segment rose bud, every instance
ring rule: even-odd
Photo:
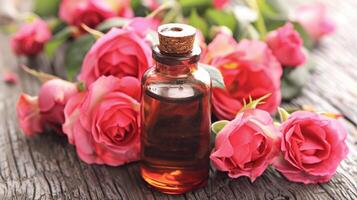
[[[303,51],[302,46],[303,48],[303,42],[298,32],[294,30],[292,23],[288,23],[281,27],[269,33],[266,38],[266,42],[279,62],[285,67],[293,67],[298,66],[304,64],[306,58]]]
[[[272,119],[268,112],[258,109],[249,109],[238,114],[235,119],[231,121],[218,133],[213,151],[210,157],[213,164],[218,170],[228,172],[229,177],[233,178],[237,178],[241,176],[248,176],[252,182],[253,181],[262,174],[272,161],[279,153],[278,149],[280,141],[280,132],[274,127]]]
[[[324,36],[334,32],[335,30],[335,26],[334,22],[330,19],[328,17],[326,8],[323,4],[317,3],[314,4],[306,5],[300,7],[296,10],[294,14],[294,18],[299,22],[311,37],[316,41],[320,39]]]
[[[257,107],[267,111],[270,113],[274,113],[281,101],[280,80],[282,73],[282,67],[266,44],[262,42],[254,40],[243,40],[237,45],[233,38],[232,39],[225,35],[218,35],[208,46],[207,51],[204,56],[203,61],[218,68],[223,76],[226,87],[226,89],[214,88],[212,97],[213,109],[214,114],[220,119],[225,119],[232,120],[243,106],[243,101],[247,100],[251,97],[255,99],[269,93],[271,94],[264,104]]]
[[[61,134],[61,126],[64,122],[64,108],[69,98],[79,92],[76,84],[60,79],[53,79],[44,83],[41,87],[39,93],[39,106],[41,114],[43,118],[44,123],[48,124],[52,128],[56,130]]]
[[[140,105],[138,101],[140,96],[140,81],[133,77],[124,77],[120,79],[113,76],[102,76],[92,84],[87,91],[78,94],[70,98],[64,110],[65,116],[65,122],[63,125],[63,131],[68,137],[69,143],[76,145],[77,154],[84,162],[88,163],[105,164],[115,166],[138,160],[140,156],[140,142],[139,111]]]
[[[140,79],[147,68],[152,66],[151,49],[149,43],[134,31],[134,30],[113,28],[107,33],[99,38],[86,55],[83,62],[81,71],[79,75],[79,80],[83,81],[88,86],[102,75],[107,76],[112,75],[119,78],[127,76],[131,76]]]
[[[81,24],[84,24],[91,28],[94,28],[100,23],[106,19],[117,16],[124,17],[133,17],[133,12],[130,6],[130,0],[110,0],[106,1],[90,0],[62,0],[60,5],[59,12],[59,17],[64,21],[69,24],[77,27],[81,27]]]
[[[345,129],[343,127],[337,120],[311,112],[303,111],[293,112],[281,125],[280,130],[282,133],[281,148],[281,156],[273,162],[274,167],[286,177],[289,181],[300,182],[305,184],[316,183],[321,183],[329,181],[332,177],[341,161],[345,158],[348,152],[348,148],[345,142],[347,134]]]
[[[17,116],[20,127],[26,136],[33,136],[39,133],[42,133],[43,129],[43,125],[42,120],[40,113],[39,105],[38,101],[38,97],[33,97],[26,94],[21,94],[17,102],[16,107]]]
[[[48,41],[49,41],[52,36],[52,34],[46,22],[40,19],[36,19],[29,23],[25,24],[20,27],[20,28],[11,39],[11,45],[13,52],[17,55],[21,55],[32,56],[37,54],[43,50],[44,44]]]

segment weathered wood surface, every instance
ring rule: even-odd
[[[357,69],[356,64],[357,46],[357,29],[354,25],[357,21],[355,13],[357,2],[351,0],[335,1],[324,1],[329,7],[333,17],[338,24],[338,32],[334,35],[325,39],[320,46],[312,54],[317,64],[313,77],[303,91],[302,95],[291,102],[290,106],[311,105],[320,110],[341,113],[346,117],[342,120],[349,132],[348,141],[350,152],[347,159],[343,161],[336,174],[328,184],[307,185],[289,182],[272,169],[268,170],[252,184],[247,178],[230,179],[224,174],[216,172],[212,169],[208,186],[202,189],[177,196],[164,195],[148,188],[141,179],[138,170],[138,164],[134,163],[121,167],[113,167],[94,165],[88,165],[79,160],[72,146],[68,144],[65,138],[49,132],[31,139],[24,137],[17,123],[15,113],[15,103],[22,90],[33,95],[37,93],[39,85],[35,79],[25,74],[19,68],[19,64],[26,62],[12,55],[8,43],[9,36],[0,33],[0,76],[7,70],[17,71],[20,76],[21,84],[10,86],[0,82],[0,199],[7,199],[150,199],[215,199],[219,200],[234,199],[357,199]],[[31,65],[36,65],[43,70],[54,71],[41,57],[31,60]]]

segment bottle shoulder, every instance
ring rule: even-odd
[[[142,79],[142,85],[144,85],[154,83],[172,83],[174,84],[179,83],[183,83],[202,84],[211,87],[211,80],[209,75],[207,71],[201,67],[198,66],[196,70],[192,71],[193,72],[185,76],[172,76],[160,73],[155,70],[155,67],[152,67],[145,72]]]
[[[210,96],[211,90],[211,83],[209,75],[203,68],[199,67],[186,76],[176,77],[170,76],[157,72],[154,68],[147,71],[144,75],[142,79],[142,91],[144,95],[148,95],[159,99],[163,98],[172,101],[186,101],[192,98]]]

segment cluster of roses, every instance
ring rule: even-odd
[[[266,41],[250,40],[242,40],[238,44],[230,34],[218,33],[211,43],[206,45],[203,38],[199,38],[202,54],[201,62],[212,65],[220,70],[223,76],[226,88],[214,88],[212,97],[213,111],[218,118],[232,120],[218,135],[211,159],[217,168],[223,171],[228,171],[231,177],[248,176],[253,180],[263,172],[271,163],[290,180],[311,183],[321,182],[329,180],[335,171],[339,163],[347,153],[345,142],[346,133],[339,123],[335,120],[312,113],[298,112],[291,115],[280,127],[278,132],[269,114],[275,112],[281,101],[280,84],[283,67],[291,67],[298,66],[305,62],[305,55],[302,49],[302,39],[289,22],[284,26],[268,34]],[[80,158],[87,163],[106,164],[116,166],[139,159],[140,143],[140,80],[144,72],[152,65],[151,44],[145,36],[149,29],[155,30],[158,24],[156,20],[150,17],[142,18],[134,17],[122,28],[113,28],[98,39],[86,55],[83,61],[81,71],[78,77],[79,83],[73,83],[56,78],[46,80],[40,89],[38,97],[32,97],[26,94],[21,95],[17,104],[17,112],[20,125],[25,134],[30,136],[43,132],[44,127],[50,127],[66,135],[70,143],[74,145]],[[60,7],[60,16],[65,22],[80,29],[82,23],[92,28],[105,19],[114,16],[133,17],[127,0],[111,6],[102,1],[83,0],[79,1],[63,0]],[[44,21],[37,19],[31,23],[24,25],[15,35],[12,40],[12,46],[16,54],[34,55],[42,50],[44,44],[51,36],[50,30]],[[316,40],[334,29],[326,18],[323,5],[314,5],[300,8],[297,13],[296,18]],[[243,106],[243,102],[251,97],[256,99],[269,93],[271,94],[258,109],[251,109],[237,115]]]
[[[332,177],[341,161],[345,158],[348,152],[348,148],[345,142],[347,134],[342,125],[335,119],[328,115],[305,111],[299,111],[289,114],[281,108],[280,111],[282,123],[277,125],[266,111],[254,108],[247,109],[239,113],[234,120],[227,122],[222,121],[216,123],[228,123],[218,133],[213,151],[210,157],[213,164],[218,170],[228,172],[229,177],[236,178],[242,176],[247,176],[253,181],[265,171],[269,165],[273,165],[275,169],[282,173],[288,180],[307,184],[314,183],[321,183],[329,181]]]

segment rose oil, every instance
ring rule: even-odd
[[[211,116],[210,105],[210,79],[208,73],[199,67],[197,63],[200,55],[200,51],[197,46],[188,53],[166,54],[161,48],[157,47],[153,49],[153,56],[156,62],[155,67],[147,71],[144,76],[142,82],[142,87],[141,128],[142,132],[141,141],[141,174],[144,180],[150,185],[161,192],[173,194],[180,194],[201,187],[207,183],[209,168],[209,145]],[[179,24],[173,24],[176,31],[179,30],[185,31],[185,28],[193,28],[188,26]],[[175,52],[175,46],[169,43],[173,41],[167,40],[171,49]],[[167,27],[167,25],[159,26],[159,35],[160,33],[160,27]]]

